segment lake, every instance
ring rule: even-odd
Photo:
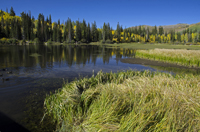
[[[134,61],[129,59],[134,57],[137,50],[114,47],[84,45],[25,45],[21,46],[13,45],[10,46],[0,46],[0,76],[1,80],[0,81],[0,131],[7,130],[11,131],[15,130],[26,131],[46,130],[45,125],[39,122],[41,121],[43,114],[43,103],[45,96],[51,92],[54,93],[57,89],[61,88],[63,84],[79,78],[88,76],[89,77],[101,70],[104,72],[116,72],[122,70],[144,70],[170,72],[174,73],[178,72],[193,73],[199,73],[199,69],[194,69],[161,63],[154,61],[149,62],[148,60],[140,59],[134,59]]]

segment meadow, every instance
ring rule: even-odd
[[[136,55],[136,57],[144,58],[148,59],[161,61],[165,62],[174,63],[180,65],[182,65],[192,67],[200,67],[200,61],[199,57],[200,55],[200,51],[198,50],[194,50],[176,49],[155,49],[151,50],[137,50]]]
[[[170,75],[172,74],[145,71],[141,72],[137,71],[123,71],[116,73],[104,73],[100,71],[97,75],[90,78],[81,78],[72,82],[64,84],[63,88],[58,90],[55,94],[51,94],[46,97],[45,102],[46,116],[48,115],[52,117],[52,121],[56,123],[57,127],[56,131],[200,131],[200,93],[199,89],[200,85],[199,81],[200,77],[199,75],[185,74],[187,75]]]

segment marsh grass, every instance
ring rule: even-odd
[[[183,65],[193,67],[200,67],[200,57],[199,59],[200,54],[200,50],[194,50],[176,49],[155,49],[153,50],[137,50],[136,53],[136,57],[144,58],[148,59],[161,61],[166,62],[174,63],[179,65]]]
[[[90,78],[83,78],[64,85],[62,89],[58,90],[55,94],[48,95],[44,103],[45,104],[46,114],[52,116],[53,121],[57,123],[57,131],[112,131],[200,131],[200,81],[200,76],[188,75],[176,75],[176,76],[164,73],[155,73],[147,71],[142,72],[134,71],[125,71],[127,72],[109,73],[105,73],[99,72],[97,75]]]
[[[33,57],[37,57],[41,56],[41,55],[37,53],[33,53],[30,55],[29,56]]]

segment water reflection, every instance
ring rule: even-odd
[[[4,81],[0,80],[0,105],[1,103],[0,111],[14,121],[24,126],[29,130],[34,131],[45,131],[45,129],[49,129],[49,125],[41,126],[40,121],[43,113],[42,108],[44,99],[46,94],[50,92],[53,92],[57,89],[62,87],[63,81],[69,80],[69,82],[80,76],[86,76],[90,77],[93,73],[93,70],[95,75],[100,69],[104,72],[109,72],[111,71],[116,72],[120,70],[134,69],[137,70],[150,70],[155,71],[160,68],[140,65],[144,63],[133,63],[135,64],[124,63],[121,59],[135,56],[136,50],[132,49],[116,48],[108,48],[105,46],[93,46],[85,45],[87,46],[65,45],[25,45],[23,46],[0,46],[0,75],[3,74],[2,78],[9,78],[9,81]],[[8,74],[7,72],[8,71],[12,71],[12,74]],[[2,69],[6,67],[7,71],[2,70]],[[21,122],[22,119],[25,122]]]
[[[9,81],[0,81],[0,105],[1,103],[0,111],[14,121],[22,125],[29,130],[33,131],[40,130],[42,131],[49,128],[49,126],[43,126],[39,123],[43,113],[43,109],[42,108],[44,99],[46,94],[59,88],[62,87],[63,81],[69,80],[69,82],[80,76],[92,76],[94,70],[95,75],[99,70],[103,70],[105,72],[115,71],[126,69],[152,69],[144,66],[121,63],[118,58],[123,58],[130,57],[134,56],[135,50],[131,49],[123,49],[115,48],[117,49],[107,48],[104,46],[85,46],[65,45],[67,46],[59,45],[50,45],[46,46],[42,45],[26,45],[22,46],[0,46],[0,74],[4,74],[1,78],[9,78]],[[13,71],[12,74],[8,74],[7,71]],[[1,70],[4,68],[8,70],[6,71]]]
[[[109,63],[109,59],[113,57],[119,58],[128,57],[134,56],[135,50],[131,49],[122,49],[118,48],[114,49],[110,48],[106,48],[105,46],[77,46],[69,45],[65,46],[61,45],[57,46],[47,45],[49,46],[39,45],[25,45],[23,46],[5,46],[0,48],[0,64],[1,62],[0,68],[3,68],[12,67],[17,69],[21,67],[38,67],[38,66],[42,68],[53,68],[55,64],[56,65],[61,65],[65,63],[70,67],[75,64],[77,65],[81,65],[82,63],[83,67],[86,63],[91,63],[96,64],[97,58],[101,58],[102,59],[104,64]]]

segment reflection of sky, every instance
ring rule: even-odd
[[[62,63],[54,62],[53,68],[46,73],[45,73],[41,76],[46,77],[54,77],[65,78],[69,78],[70,76],[74,77],[74,75],[86,75],[86,74],[90,75],[94,72],[93,71],[96,73],[101,70],[104,72],[116,72],[122,70],[139,70],[137,71],[147,70],[156,71],[156,70],[150,67],[145,66],[137,64],[133,64],[123,63],[115,58],[117,56],[114,56],[109,58],[109,62],[103,62],[103,58],[98,57],[95,63],[90,60],[89,62],[86,62],[86,64],[73,64],[73,65],[69,67],[67,63],[61,62]]]

